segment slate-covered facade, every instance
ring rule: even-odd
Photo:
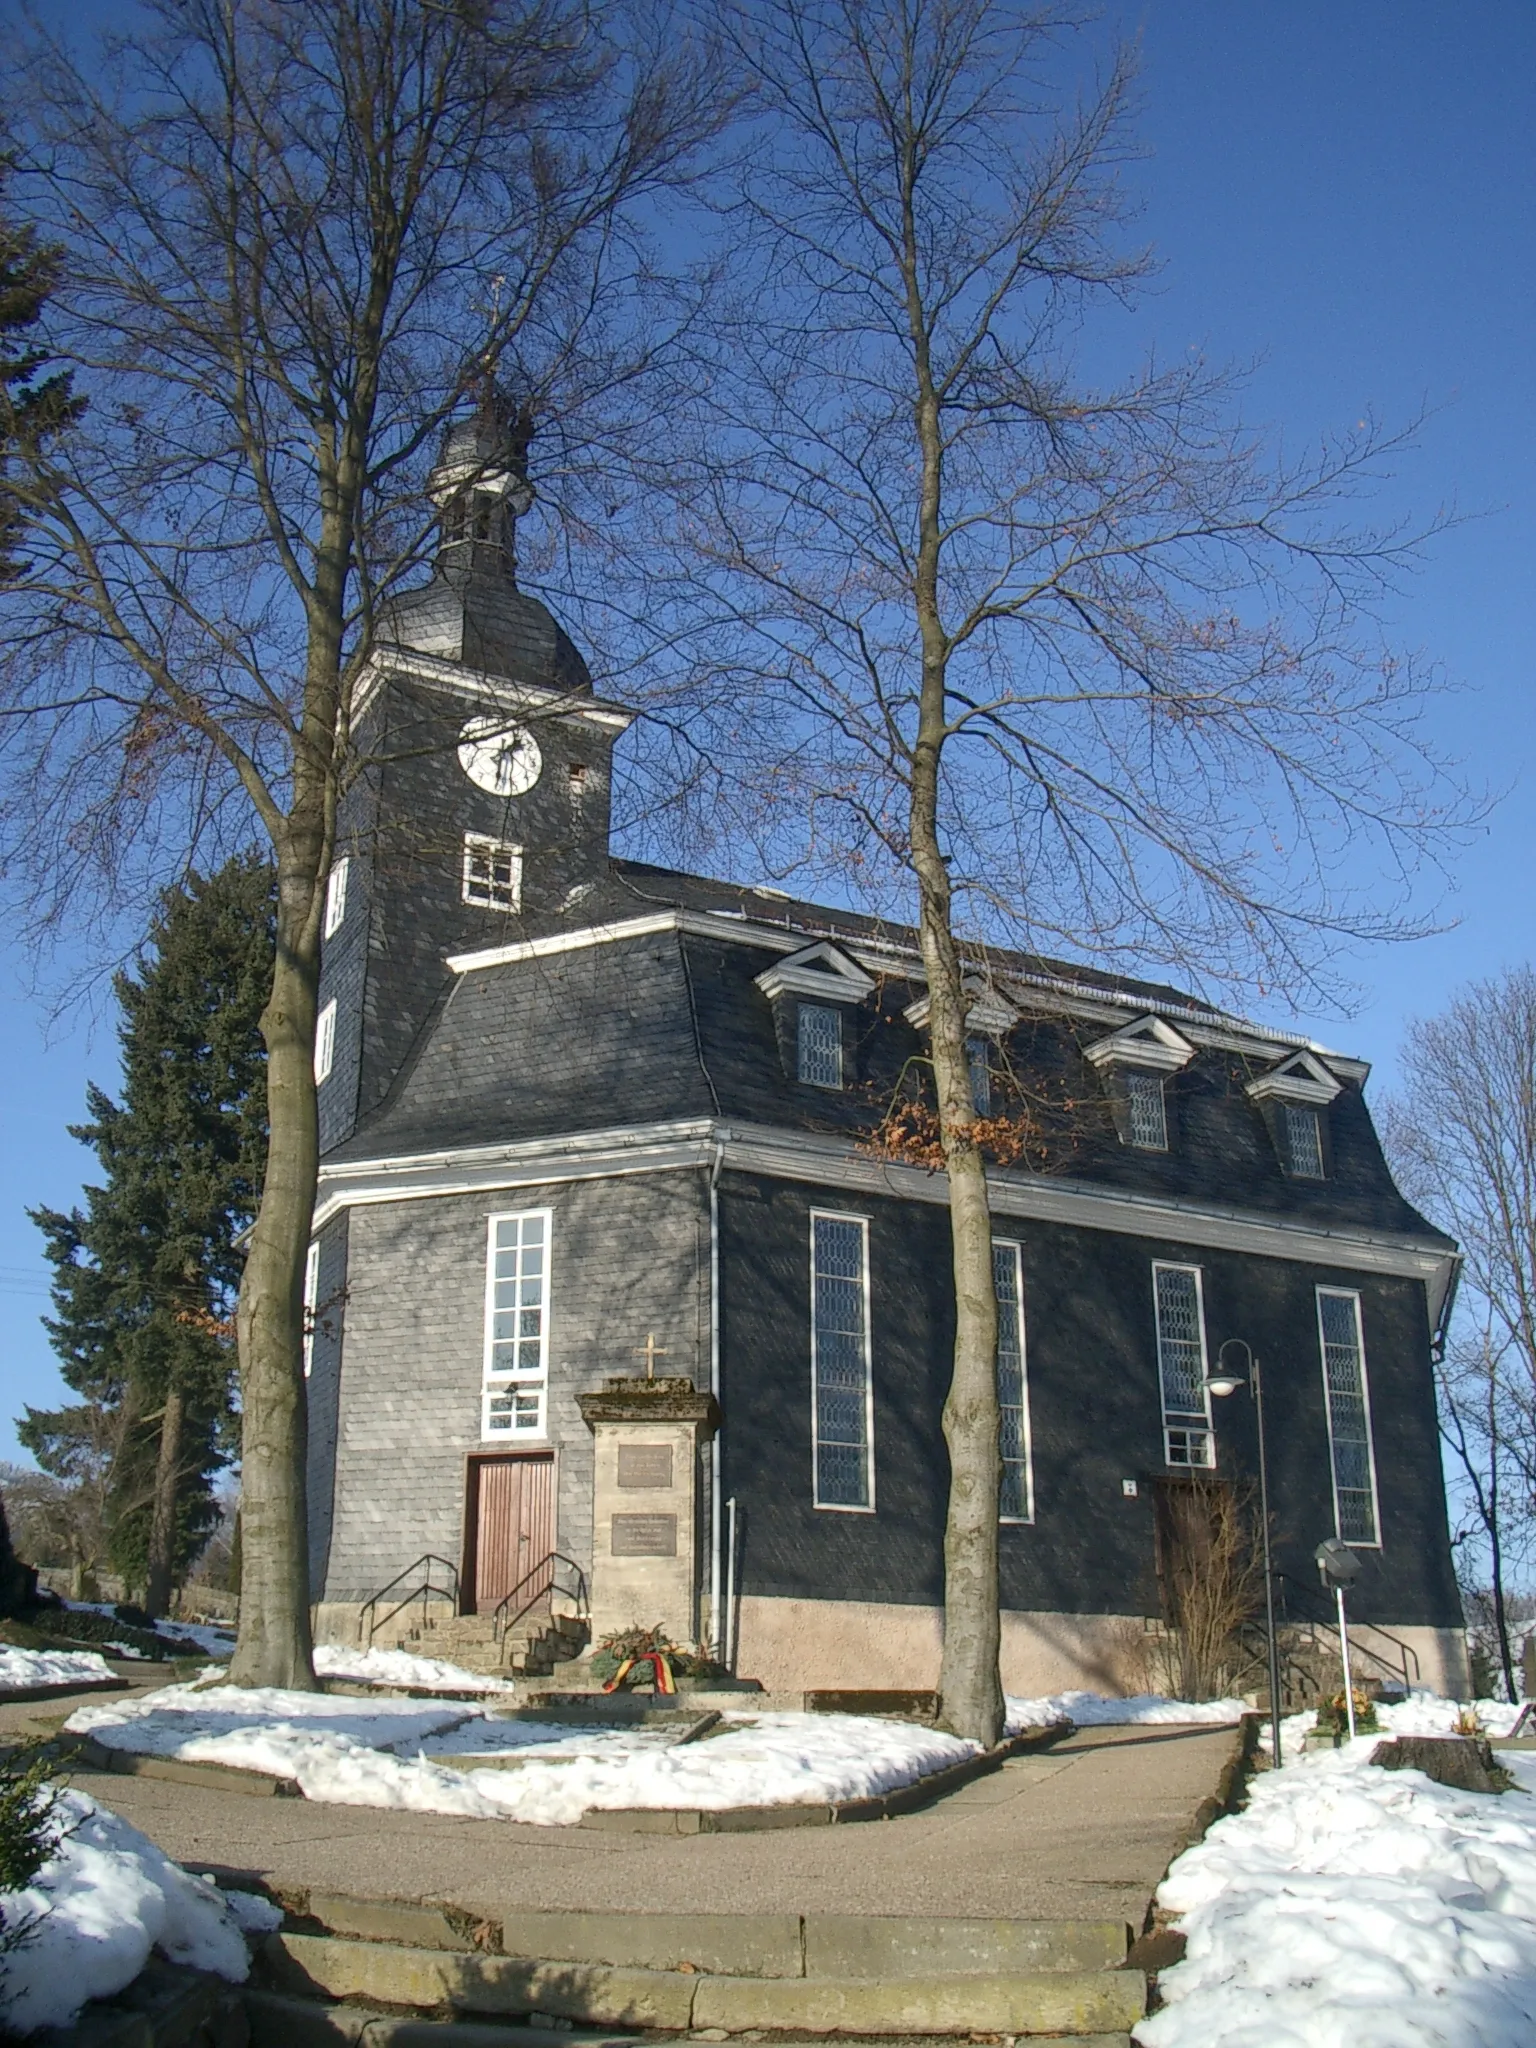
[[[660,1346],[663,1371],[714,1393],[723,1420],[701,1455],[694,1569],[696,1631],[771,1685],[932,1685],[938,1664],[946,1462],[939,1422],[953,1325],[943,1176],[879,1155],[870,1131],[923,1045],[923,977],[910,934],[840,912],[616,858],[609,849],[609,763],[629,714],[594,697],[580,654],[514,579],[510,537],[519,484],[465,428],[433,479],[445,522],[437,576],[399,609],[373,663],[359,730],[372,764],[343,818],[322,978],[322,1172],[309,1281],[311,1572],[321,1634],[350,1634],[368,1597],[427,1553],[458,1566],[466,1605],[486,1608],[547,1545],[589,1570],[594,1552],[592,1439],[576,1401]],[[1313,1547],[1338,1530],[1359,1546],[1358,1618],[1409,1643],[1425,1683],[1460,1684],[1464,1656],[1439,1465],[1430,1355],[1453,1285],[1455,1251],[1394,1188],[1365,1104],[1364,1064],[1220,1014],[1173,990],[997,954],[978,964],[972,1015],[978,1086],[1005,1117],[1021,1079],[1057,1118],[1046,1155],[992,1173],[1011,1455],[1001,1536],[1005,1683],[1028,1692],[1132,1680],[1144,1629],[1159,1616],[1158,1501],[1202,1469],[1244,1480],[1254,1473],[1253,1413],[1242,1394],[1214,1405],[1199,1384],[1225,1338],[1244,1337],[1263,1358],[1278,1564],[1301,1612],[1314,1597]]]

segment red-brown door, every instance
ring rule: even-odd
[[[552,1453],[479,1458],[471,1466],[469,1488],[471,1531],[467,1548],[473,1571],[473,1607],[477,1613],[492,1613],[507,1595],[519,1589],[517,1605],[543,1591],[537,1572],[552,1552],[554,1541],[554,1463]]]

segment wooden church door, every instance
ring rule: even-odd
[[[470,1467],[466,1560],[472,1571],[472,1607],[476,1613],[490,1613],[550,1556],[554,1543],[554,1461],[552,1452],[475,1458]],[[517,1605],[542,1590],[534,1579],[522,1587]]]

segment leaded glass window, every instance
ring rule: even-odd
[[[1033,1521],[1032,1473],[1028,1405],[1020,1247],[1017,1243],[997,1242],[993,1246],[994,1278],[998,1313],[997,1376],[1000,1426],[999,1443],[1001,1465],[999,1503],[1000,1520]]]
[[[1214,1463],[1214,1446],[1205,1381],[1206,1364],[1200,1272],[1199,1268],[1153,1263],[1158,1357],[1164,1421],[1165,1453],[1167,1464],[1184,1467],[1211,1467]]]
[[[836,1007],[802,1001],[798,1006],[798,1048],[797,1069],[799,1081],[839,1090],[843,1084],[843,1018]]]
[[[970,1036],[966,1043],[972,1101],[976,1116],[985,1117],[991,1115],[991,1099],[990,1042],[983,1036]]]
[[[1160,1075],[1129,1070],[1125,1075],[1131,1144],[1137,1148],[1166,1150],[1168,1143],[1167,1121],[1163,1079]]]
[[[490,1217],[489,1222],[483,1434],[488,1438],[513,1434],[536,1435],[543,1432],[548,1346],[549,1265],[551,1212],[540,1210]]]
[[[1284,1107],[1288,1161],[1291,1173],[1299,1177],[1323,1179],[1324,1171],[1319,1115],[1314,1108],[1287,1103]]]
[[[873,1507],[870,1406],[871,1393],[866,1222],[860,1218],[813,1213],[811,1259],[815,1497],[817,1506],[864,1509]]]
[[[1343,1542],[1375,1547],[1379,1540],[1371,1426],[1358,1293],[1319,1288],[1317,1298],[1332,1461],[1337,1533]]]

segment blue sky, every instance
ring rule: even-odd
[[[1457,985],[1535,955],[1531,662],[1536,512],[1533,336],[1536,332],[1536,135],[1528,113],[1536,74],[1536,7],[1527,0],[1348,0],[1153,0],[1139,7],[1107,7],[1107,23],[1141,39],[1144,160],[1131,171],[1164,272],[1139,320],[1165,356],[1196,345],[1219,359],[1258,360],[1248,411],[1296,442],[1353,423],[1368,408],[1391,421],[1434,407],[1420,446],[1382,496],[1381,509],[1427,515],[1454,503],[1468,522],[1442,538],[1392,609],[1395,638],[1435,658],[1459,689],[1434,706],[1431,728],[1474,778],[1507,791],[1486,827],[1457,859],[1445,934],[1361,955],[1353,965],[1363,996],[1353,1015],[1301,1018],[1300,1026],[1375,1062],[1374,1094],[1389,1086],[1405,1020],[1438,1009]],[[27,993],[31,965],[10,949],[0,964],[0,1070],[8,1077],[0,1117],[0,1458],[17,1456],[10,1419],[25,1401],[48,1406],[62,1393],[38,1315],[46,1306],[45,1269],[26,1206],[74,1202],[88,1157],[64,1129],[82,1114],[86,1076],[114,1085],[111,1019],[77,1006],[56,1020]]]

